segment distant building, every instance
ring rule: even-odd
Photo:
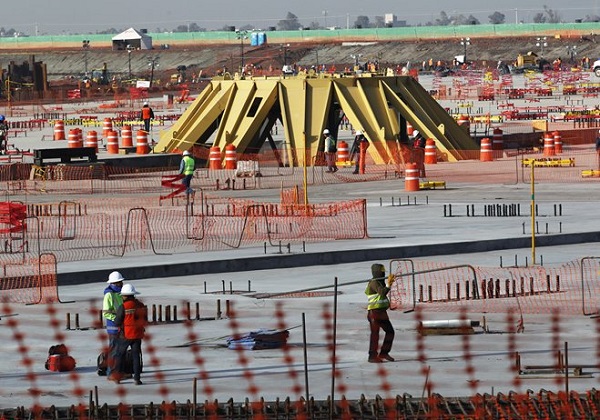
[[[384,15],[384,23],[386,27],[406,27],[407,25],[406,20],[398,20],[396,15],[395,15],[391,13],[388,13]]]

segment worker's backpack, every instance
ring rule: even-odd
[[[75,369],[76,363],[74,358],[68,354],[68,348],[63,344],[59,344],[50,347],[48,353],[48,357],[45,363],[45,367],[47,370],[61,372],[66,371],[70,371]]]

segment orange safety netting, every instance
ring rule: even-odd
[[[27,258],[23,260],[19,258],[9,258],[5,255],[2,256],[3,278],[0,284],[0,301],[6,302],[30,304],[39,303],[59,302],[57,276],[56,257],[52,254],[43,254],[38,258]]]
[[[392,288],[390,298],[393,309],[408,310],[418,307],[424,311],[440,312],[464,308],[470,311],[497,313],[504,313],[511,310],[528,314],[549,313],[559,307],[562,313],[575,314],[591,314],[596,312],[600,302],[600,284],[597,280],[597,274],[600,270],[600,259],[592,258],[583,258],[582,260],[570,262],[557,267],[546,267],[542,266],[494,268],[465,265],[453,266],[437,262],[405,260],[391,260],[391,272],[397,279]]]

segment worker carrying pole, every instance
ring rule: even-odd
[[[390,306],[390,302],[387,296],[396,278],[392,275],[385,277],[385,267],[381,264],[377,263],[372,265],[371,269],[372,273],[372,278],[368,283],[364,292],[368,296],[367,317],[370,327],[370,336],[369,343],[368,362],[373,363],[381,363],[385,361],[394,361],[393,357],[389,355],[393,342],[395,333],[387,312]],[[379,342],[379,331],[381,328],[385,333],[383,344],[378,352]]]

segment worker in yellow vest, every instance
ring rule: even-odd
[[[190,151],[187,150],[183,152],[183,156],[181,161],[179,170],[179,174],[183,175],[182,184],[186,187],[186,191],[185,191],[187,195],[191,194],[195,191],[191,187],[191,180],[192,180],[195,168],[195,161]]]
[[[381,363],[385,361],[394,361],[393,357],[389,355],[393,343],[395,332],[388,315],[387,310],[390,306],[390,302],[387,296],[394,281],[394,277],[391,274],[388,279],[388,285],[386,285],[385,267],[381,264],[372,264],[371,270],[373,277],[366,286],[365,293],[368,297],[368,313],[367,318],[370,325],[370,334],[368,362],[373,363]],[[385,336],[380,350],[378,352],[379,342],[379,329],[383,329]]]

